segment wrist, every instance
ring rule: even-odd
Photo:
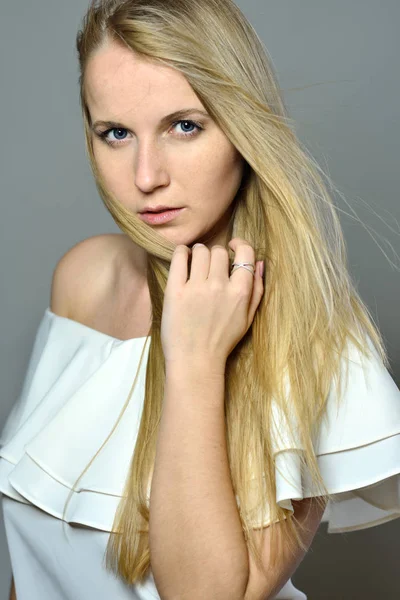
[[[189,359],[187,357],[179,359],[166,361],[165,365],[166,373],[166,377],[170,380],[176,380],[183,381],[187,380],[192,381],[208,379],[217,379],[224,378],[225,376],[226,361],[220,360],[206,356],[196,356]]]

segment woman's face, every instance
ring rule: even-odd
[[[175,219],[161,225],[149,225],[173,243],[189,245],[202,241],[208,246],[227,243],[227,226],[233,207],[233,200],[240,186],[245,162],[241,155],[211,118],[192,109],[206,111],[183,75],[171,68],[147,63],[139,59],[132,51],[112,41],[92,55],[88,63],[85,82],[88,106],[92,123],[93,147],[96,162],[107,187],[127,209],[136,214],[146,208],[160,205],[177,208],[184,207]],[[166,118],[172,112],[191,109],[186,115]],[[107,121],[112,123],[100,125],[99,121]],[[108,131],[104,139],[99,135]]]

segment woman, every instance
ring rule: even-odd
[[[223,599],[306,598],[289,580],[306,554],[323,516],[329,522],[329,533],[367,528],[400,516],[399,497],[390,491],[398,489],[400,466],[400,393],[388,371],[389,364],[381,336],[347,273],[344,241],[333,203],[316,166],[293,133],[272,67],[253,28],[230,0],[107,0],[91,3],[78,36],[81,100],[88,154],[100,195],[123,234],[91,237],[68,251],[54,270],[50,303],[39,326],[22,393],[9,416],[1,436],[0,485],[17,600],[103,598]]]

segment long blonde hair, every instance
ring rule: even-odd
[[[99,194],[120,229],[148,253],[147,277],[152,306],[151,343],[148,356],[143,413],[124,492],[116,513],[106,552],[107,566],[128,583],[144,582],[151,568],[148,533],[149,511],[147,492],[154,464],[165,379],[164,358],[160,338],[163,297],[175,246],[128,211],[106,188],[93,156],[90,116],[85,97],[85,69],[91,55],[109,40],[121,44],[145,59],[182,73],[211,116],[246,161],[242,184],[234,200],[234,211],[229,225],[230,237],[243,237],[254,247],[257,260],[265,260],[265,292],[250,329],[229,356],[226,364],[225,413],[227,447],[233,490],[239,501],[238,510],[246,542],[260,569],[264,569],[253,529],[260,523],[253,520],[258,508],[263,521],[268,506],[271,523],[271,569],[275,568],[282,547],[307,549],[296,529],[296,520],[291,511],[276,503],[276,468],[274,447],[278,433],[274,418],[273,403],[282,410],[293,436],[292,448],[299,448],[301,467],[309,470],[317,502],[323,503],[322,496],[334,502],[321,477],[313,443],[322,421],[332,381],[341,390],[341,355],[349,339],[369,358],[368,335],[386,367],[390,366],[381,335],[348,274],[345,243],[336,211],[323,178],[324,174],[294,134],[268,53],[253,28],[232,0],[100,0],[90,4],[77,37],[80,71],[80,96],[88,154]],[[273,525],[279,521],[279,533]]]

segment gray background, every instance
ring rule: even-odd
[[[400,278],[398,269],[399,231],[398,220],[400,212],[398,187],[400,126],[398,114],[400,93],[398,72],[400,5],[397,0],[368,1],[320,0],[287,1],[242,0],[237,3],[255,27],[272,57],[292,117],[296,120],[298,134],[330,176],[367,228],[341,211],[340,216],[348,247],[350,269],[363,297],[385,337],[396,383],[400,382],[399,300]],[[87,6],[86,0],[15,2],[1,1],[0,12],[1,101],[1,150],[0,175],[2,183],[0,253],[2,286],[1,301],[1,368],[3,394],[0,405],[0,428],[19,394],[39,320],[49,303],[52,272],[59,258],[78,241],[99,233],[119,231],[96,191],[86,157],[78,98],[78,73],[75,46],[76,31]],[[309,599],[393,600],[400,597],[398,567],[400,520],[346,535],[327,535],[325,522],[320,526],[310,551],[293,578],[294,584],[308,593]],[[0,523],[0,600],[7,600],[11,573],[3,523]],[[351,214],[350,208],[338,197],[338,208]]]

